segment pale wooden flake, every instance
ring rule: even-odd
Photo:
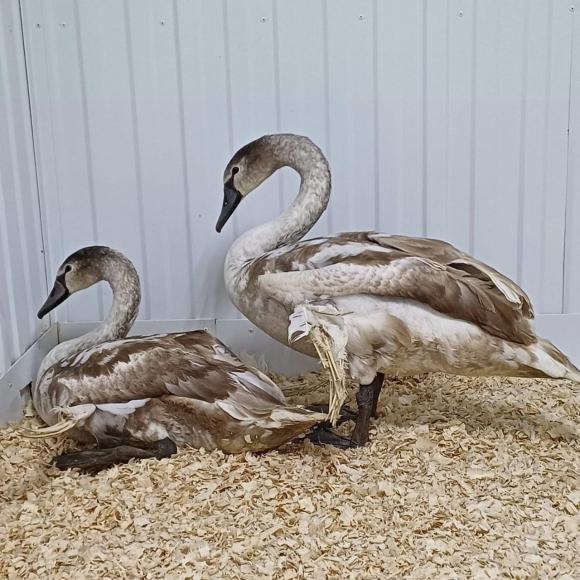
[[[0,573],[1,578],[195,578],[462,578],[576,578],[580,576],[580,459],[578,394],[567,381],[502,379],[471,379],[437,374],[386,381],[377,419],[371,429],[371,443],[364,449],[346,451],[294,444],[272,453],[238,456],[185,448],[169,460],[136,462],[93,475],[59,472],[48,464],[53,455],[74,448],[75,443],[63,437],[50,440],[21,439],[12,426],[0,431],[0,539],[2,546]],[[292,403],[326,402],[329,381],[324,374],[311,374],[291,379],[278,378]],[[340,433],[348,433],[352,423],[340,427]],[[349,406],[354,407],[352,391]]]

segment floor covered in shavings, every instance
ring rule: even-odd
[[[63,436],[49,440],[25,440],[10,427],[0,431],[0,577],[5,578],[421,578],[580,578],[580,448],[579,437],[580,393],[569,382],[507,379],[468,379],[439,374],[385,383],[378,418],[373,424],[371,445],[363,449],[346,451],[295,444],[260,456],[234,456],[189,449],[170,459],[137,462],[92,475],[59,472],[48,464],[54,454],[76,446]],[[312,374],[283,381],[289,400],[301,403],[325,401],[327,387],[323,376]]]

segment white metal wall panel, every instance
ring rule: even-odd
[[[580,312],[580,20],[577,14],[574,20],[571,79],[570,137],[568,156],[568,192],[566,210],[566,232],[564,276],[564,312],[569,313]]]
[[[524,128],[522,137],[521,178],[521,209],[519,241],[521,245],[521,281],[534,299],[539,312],[557,313],[562,311],[563,271],[564,233],[565,228],[568,131],[570,107],[577,107],[579,102],[570,100],[571,36],[575,13],[569,10],[575,3],[545,2],[529,2],[524,103]]]
[[[376,228],[387,231],[445,238],[516,278],[530,292],[539,312],[578,311],[580,268],[572,250],[576,217],[574,164],[578,163],[573,142],[568,156],[568,122],[577,119],[578,49],[573,2],[511,0],[426,2],[421,0],[282,1],[278,0],[156,0],[22,0],[46,231],[51,272],[67,253],[91,242],[109,243],[129,253],[144,278],[144,304],[141,315],[144,319],[227,318],[238,316],[223,293],[222,266],[224,255],[235,234],[273,216],[293,198],[299,180],[287,169],[244,203],[223,235],[212,231],[220,206],[222,170],[234,149],[267,132],[286,131],[310,135],[328,154],[334,174],[331,208],[315,232]],[[103,315],[95,293],[73,300],[59,313],[62,320],[82,321]],[[570,100],[571,70],[575,84]]]
[[[421,0],[411,0],[405,3],[389,2],[378,2],[373,30],[376,46],[375,72],[376,80],[376,92],[374,96],[376,143],[377,147],[375,193],[377,201],[377,213],[375,227],[394,232],[422,236],[426,230],[426,170],[425,139],[427,63],[424,59],[428,53],[426,32],[428,19],[432,30],[437,30],[440,24],[425,12],[425,3]],[[438,13],[445,15],[446,11],[439,8]]]
[[[519,0],[478,6],[476,41],[473,152],[473,252],[519,280],[533,298],[539,312],[556,313],[562,311],[562,259],[564,248],[564,229],[567,162],[566,158],[570,73],[570,51],[573,14],[569,12],[569,4]]]
[[[25,63],[21,31],[19,5],[17,0],[8,0],[0,4],[0,281],[0,376],[38,337],[46,325],[37,320],[36,313],[45,297],[46,284],[37,191],[34,168],[34,159],[27,91]]]
[[[439,76],[437,82],[446,82],[446,93],[445,97],[446,113],[444,124],[445,132],[432,134],[433,140],[426,143],[426,156],[440,148],[446,149],[444,187],[444,194],[434,198],[435,204],[444,212],[442,225],[434,231],[428,230],[428,235],[447,239],[462,248],[469,249],[471,244],[472,184],[473,108],[475,104],[473,99],[474,51],[474,26],[476,18],[474,10],[475,3],[453,0],[447,4],[447,13],[442,33],[434,26],[427,31],[427,38],[432,33],[439,39],[444,39],[446,57],[442,67],[434,76]],[[429,176],[426,175],[427,195],[432,198],[429,186]],[[427,92],[427,119],[430,119],[429,97]]]
[[[326,2],[313,2],[309,0],[296,0],[292,2],[275,2],[275,36],[277,56],[276,74],[279,85],[278,92],[278,125],[280,130],[300,134],[307,134],[328,153],[330,140],[329,131],[329,90],[327,70],[327,11]],[[299,179],[296,173],[285,168],[281,173],[282,198],[284,206],[290,205],[299,187]],[[312,231],[312,236],[327,234],[332,230],[329,225],[332,209],[329,208]]]
[[[182,133],[184,140],[186,189],[189,195],[190,213],[188,218],[191,234],[191,262],[181,265],[191,271],[193,282],[193,295],[190,301],[196,317],[208,315],[217,319],[234,315],[235,311],[227,299],[221,275],[221,263],[224,247],[234,239],[231,228],[220,235],[225,238],[217,245],[214,218],[219,202],[213,193],[220,188],[227,151],[231,151],[232,143],[229,101],[229,81],[225,71],[225,7],[223,2],[177,2],[174,18],[177,22],[177,53],[180,60],[183,122]],[[207,105],[212,102],[210,113]],[[204,137],[200,147],[200,136]]]
[[[375,92],[374,66],[375,50],[373,27],[373,2],[369,0],[337,0],[327,2],[327,39],[329,97],[328,112],[330,141],[328,153],[333,175],[333,208],[330,215],[330,227],[332,231],[349,231],[374,228],[378,225],[377,200],[375,181],[376,172],[375,111],[373,104]]]

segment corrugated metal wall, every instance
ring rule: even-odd
[[[9,367],[39,336],[43,327],[36,317],[36,312],[44,297],[46,290],[37,190],[34,167],[34,159],[27,91],[25,63],[18,0],[6,0],[0,3],[0,377]]]
[[[286,131],[310,135],[328,154],[333,171],[333,199],[316,232],[369,229],[446,238],[513,277],[529,291],[540,313],[580,312],[580,259],[575,227],[580,219],[580,184],[575,132],[579,127],[580,67],[578,24],[574,1],[544,0],[445,1],[329,0],[154,0],[22,0],[43,211],[51,273],[67,253],[92,242],[108,243],[129,253],[144,277],[143,319],[229,318],[238,316],[223,293],[222,266],[224,253],[235,234],[276,214],[295,194],[298,178],[289,171],[270,181],[240,209],[234,225],[219,237],[213,230],[221,200],[221,174],[234,149],[265,132]],[[58,315],[66,321],[101,318],[107,300],[96,293],[73,300]]]

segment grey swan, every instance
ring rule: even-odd
[[[287,405],[283,392],[264,373],[243,363],[221,342],[205,331],[183,332],[126,338],[137,315],[141,295],[139,278],[133,264],[121,253],[105,246],[92,246],[76,251],[64,261],[58,270],[52,291],[37,315],[41,318],[72,295],[103,280],[110,284],[113,294],[113,303],[107,318],[96,328],[83,336],[57,345],[44,357],[32,390],[32,400],[38,415],[50,426],[24,431],[25,436],[45,437],[67,432],[76,440],[96,442],[99,448],[61,455],[54,461],[59,468],[99,469],[135,458],[166,457],[176,452],[177,447],[186,445],[208,449],[220,449],[228,453],[259,452],[278,447],[302,434],[325,419],[325,414]]]
[[[462,375],[564,378],[579,382],[580,373],[567,357],[550,342],[535,335],[532,304],[522,288],[496,270],[441,240],[368,232],[352,232],[300,241],[326,209],[331,191],[331,172],[325,155],[309,138],[292,134],[274,134],[261,137],[238,150],[225,167],[223,204],[216,228],[219,233],[244,198],[281,167],[292,167],[302,179],[297,197],[281,215],[242,234],[229,248],[224,265],[224,279],[231,302],[252,322],[276,340],[310,356],[319,356],[331,373],[330,419],[336,418],[346,395],[345,384],[348,377],[359,383],[357,395],[358,415],[351,437],[341,442],[344,447],[366,445],[370,418],[374,416],[384,376],[415,375],[435,371]]]

